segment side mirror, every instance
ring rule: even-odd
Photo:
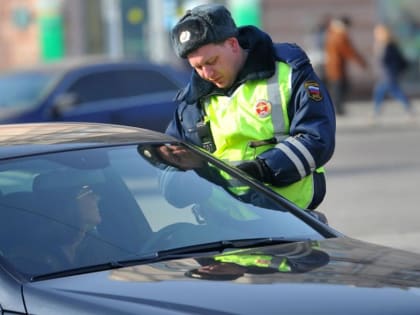
[[[65,94],[58,95],[55,99],[53,103],[52,112],[53,117],[59,117],[65,112],[75,107],[75,105],[79,103],[79,98],[77,94],[75,93],[63,93]]]

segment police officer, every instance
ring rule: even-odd
[[[281,195],[303,208],[315,209],[324,198],[326,189],[323,165],[332,157],[335,144],[335,113],[328,93],[313,69],[306,54],[294,43],[273,44],[270,36],[254,26],[237,27],[228,10],[220,4],[204,4],[187,11],[172,30],[171,37],[176,56],[187,60],[193,69],[189,84],[175,97],[179,102],[175,115],[167,129],[166,133],[203,147],[215,156],[236,166],[256,179],[264,182]]]

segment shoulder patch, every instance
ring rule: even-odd
[[[321,93],[319,83],[315,81],[305,81],[304,84],[305,89],[309,97],[315,101],[320,101],[324,98],[323,97]]]

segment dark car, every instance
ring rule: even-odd
[[[184,73],[170,66],[124,59],[118,60],[95,57],[56,62],[58,63],[45,64],[31,68],[15,70],[0,74],[0,123],[44,122],[49,121],[77,121],[98,122],[128,125],[164,131],[173,114],[175,108],[174,97],[179,89],[186,83],[186,77]]]
[[[345,236],[317,219],[305,210],[298,208],[243,173],[212,157],[202,150],[160,133],[132,127],[91,123],[46,123],[42,124],[0,125],[0,307],[3,314],[219,314],[399,314],[418,314],[420,309],[420,255],[364,242]]]

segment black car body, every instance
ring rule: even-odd
[[[420,255],[367,243],[347,237],[285,200],[239,171],[212,157],[200,149],[156,132],[125,126],[86,123],[7,124],[0,127],[0,305],[3,314],[310,314],[418,314],[420,309]],[[76,260],[64,260],[63,234],[81,235],[82,225],[75,224],[74,217],[85,214],[68,207],[74,191],[78,199],[94,192],[101,218],[96,225],[85,229]],[[165,158],[161,150],[177,147],[190,154],[181,166],[180,160]],[[57,254],[61,259],[49,259]]]
[[[71,59],[27,68],[12,70],[0,74],[0,123],[44,122],[49,121],[81,121],[120,124],[147,128],[160,131],[164,131],[174,112],[175,106],[174,98],[178,90],[186,84],[186,74],[172,67],[165,65],[126,59],[112,59],[100,57],[87,57],[79,59]]]

